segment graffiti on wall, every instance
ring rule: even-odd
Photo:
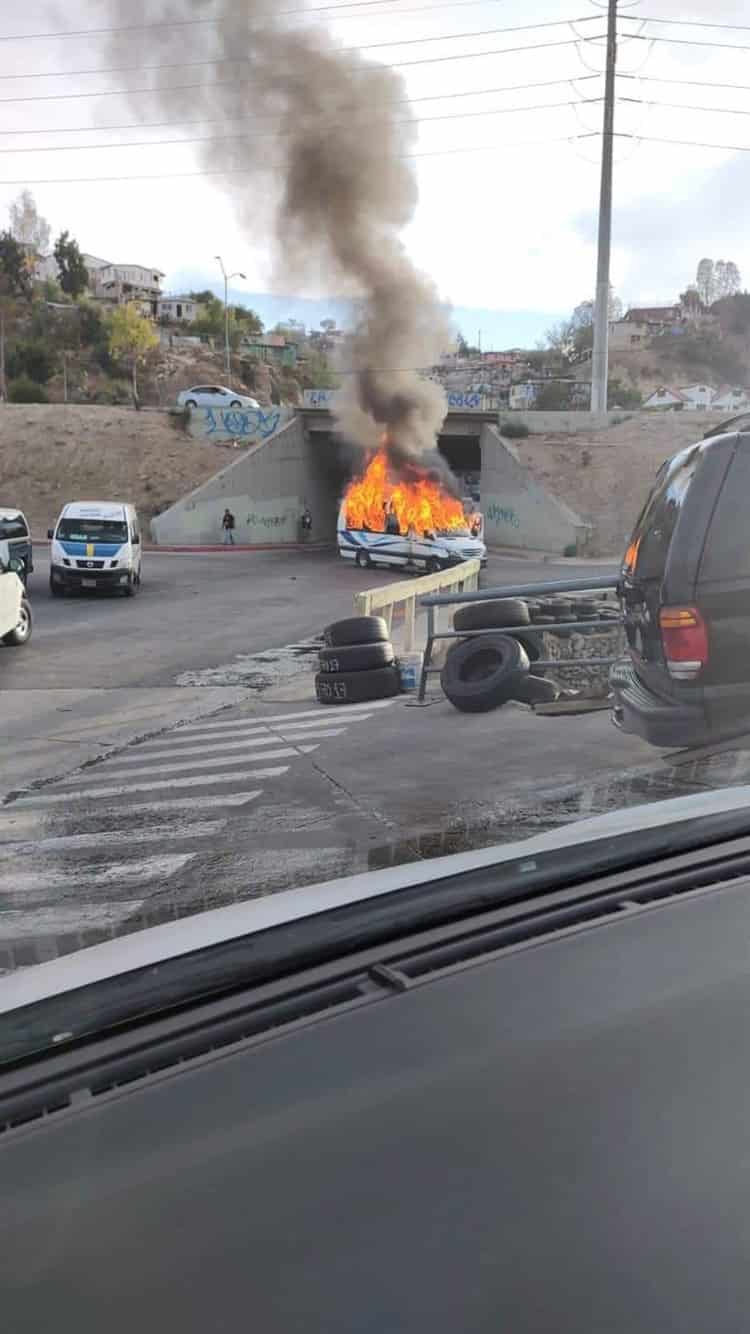
[[[493,501],[488,505],[485,515],[486,522],[498,524],[504,523],[509,525],[516,529],[520,529],[520,520],[515,510],[511,506],[501,505]]]
[[[449,411],[496,411],[499,405],[496,399],[476,391],[447,391],[446,395]],[[308,408],[330,409],[334,404],[338,391],[330,389],[310,389],[303,392],[303,407]]]
[[[338,391],[328,388],[323,388],[319,389],[308,389],[303,391],[303,406],[311,408],[328,408],[332,406],[336,397]]]
[[[282,513],[262,514],[255,512],[248,513],[246,517],[246,523],[248,527],[260,527],[266,530],[272,530],[294,522],[296,517],[294,511],[288,510]]]
[[[277,407],[268,409],[217,409],[205,407],[205,434],[207,438],[218,435],[251,441],[267,439],[277,430],[282,418],[281,409]]]

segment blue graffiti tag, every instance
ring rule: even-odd
[[[448,392],[448,404],[449,408],[459,408],[477,409],[481,407],[481,394],[473,392]]]
[[[517,529],[520,528],[520,520],[513,508],[501,506],[492,501],[488,506],[486,513],[486,521],[498,523],[501,522],[507,523]]]
[[[206,410],[206,434],[209,436],[221,431],[234,438],[266,439],[274,433],[278,427],[281,417],[280,409],[273,409],[266,413],[261,409],[222,409],[218,411],[219,421],[214,409],[209,406]]]

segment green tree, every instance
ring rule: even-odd
[[[88,287],[89,275],[77,242],[66,230],[60,233],[55,243],[54,252],[54,257],[57,263],[59,272],[59,282],[63,292],[75,299],[79,297]]]
[[[8,377],[12,380],[27,378],[39,384],[45,384],[56,371],[56,359],[49,343],[40,339],[25,339],[16,343],[7,354],[6,369]]]
[[[141,315],[134,304],[130,303],[117,308],[111,317],[109,335],[109,352],[113,359],[129,365],[131,370],[133,399],[136,408],[139,404],[137,382],[137,366],[145,360],[147,353],[158,345],[159,339],[150,321]]]
[[[0,233],[0,286],[5,296],[28,296],[31,290],[31,278],[23,248],[9,230]]]

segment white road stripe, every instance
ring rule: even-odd
[[[194,744],[188,748],[170,746],[165,749],[154,750],[141,746],[134,747],[130,754],[114,757],[108,762],[115,766],[139,764],[162,759],[187,759],[194,756],[206,757],[215,752],[221,754],[229,752],[275,744],[281,741],[305,740],[309,735],[326,737],[339,734],[345,729],[305,731],[280,732],[271,736],[265,729],[256,736],[249,736],[239,740],[217,738],[212,743],[208,741],[202,745]],[[196,767],[188,764],[186,768]]]
[[[59,870],[19,871],[9,872],[0,877],[0,895],[3,899],[14,898],[34,893],[58,892],[62,888],[79,889],[85,892],[133,881],[139,886],[152,881],[171,877],[193,860],[195,853],[156,856],[151,858],[110,864],[103,870],[92,871],[84,868],[73,873],[69,867],[63,865]]]
[[[69,804],[73,800],[95,799],[125,796],[132,792],[185,788],[237,782],[275,776],[285,773],[289,766],[283,766],[275,768],[239,771],[232,774],[210,775],[198,775],[188,778],[173,778],[150,782],[136,780],[127,784],[112,787],[92,788],[73,793],[69,791],[50,794],[40,794],[18,799],[17,803],[38,805],[65,802]],[[275,753],[274,758],[299,753],[298,751],[283,750]],[[317,747],[304,747],[305,753],[312,751]]]
[[[164,799],[134,804],[129,802],[125,808],[128,814],[156,811],[166,811],[195,810],[219,807],[245,806],[262,794],[263,789],[257,789],[238,794],[225,794],[178,798],[172,800]],[[275,776],[287,772],[289,766],[281,766],[277,768],[266,770],[266,774]],[[111,809],[121,811],[123,807]],[[97,814],[101,813],[101,807]]]
[[[286,723],[291,725],[299,719],[330,717],[330,710],[335,707],[336,715],[350,719],[355,718],[363,713],[388,707],[397,702],[397,697],[380,701],[369,701],[363,704],[354,705],[320,706],[316,709],[278,715],[264,716],[242,715],[231,720],[219,719],[211,723],[206,719],[198,723],[182,725],[174,732],[175,736],[197,731],[237,728],[239,724],[252,725]]]
[[[88,819],[93,820],[127,818],[133,813],[172,812],[245,806],[262,794],[263,789],[256,789],[234,794],[217,794],[194,797],[189,796],[100,807],[95,810],[76,814],[77,822]],[[66,815],[62,812],[39,811],[27,808],[17,809],[15,804],[0,812],[0,849],[7,845],[14,845],[13,840],[24,841],[35,835],[43,836],[52,828],[65,826]],[[283,773],[288,770],[283,766],[274,772]],[[134,835],[131,827],[128,836],[132,841]]]
[[[121,766],[114,761],[105,765],[97,765],[90,777],[95,781],[99,780],[106,782],[121,776],[128,779],[154,776],[173,773],[180,774],[200,769],[229,768],[227,760],[221,753],[209,758],[185,761],[169,764],[152,764],[146,759],[141,760],[137,769],[121,775]],[[231,763],[248,763],[257,759],[261,763],[267,758],[283,758],[298,753],[296,749],[290,748],[257,754],[255,747],[251,752],[248,748],[244,754],[232,757]],[[86,780],[83,775],[63,780],[66,790],[75,792],[79,783]],[[275,737],[267,740],[264,744],[274,744],[278,746],[279,738]],[[338,735],[337,730],[326,735]]]
[[[134,831],[132,827],[120,830],[106,830],[96,833],[86,833],[46,837],[34,842],[7,843],[0,845],[0,862],[11,860],[16,857],[30,855],[42,857],[47,853],[55,853],[71,850],[128,845],[167,841],[177,839],[187,841],[194,838],[209,837],[221,833],[227,822],[223,820],[208,821],[155,826],[151,828]]]
[[[0,943],[23,939],[73,934],[78,932],[113,929],[143,908],[144,899],[129,901],[119,901],[115,903],[85,903],[42,907],[34,910],[0,910]]]

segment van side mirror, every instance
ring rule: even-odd
[[[54,532],[51,528],[47,530],[47,539],[52,540],[54,536]]]
[[[22,559],[12,556],[8,562],[7,569],[22,577],[25,573],[25,564]]]

